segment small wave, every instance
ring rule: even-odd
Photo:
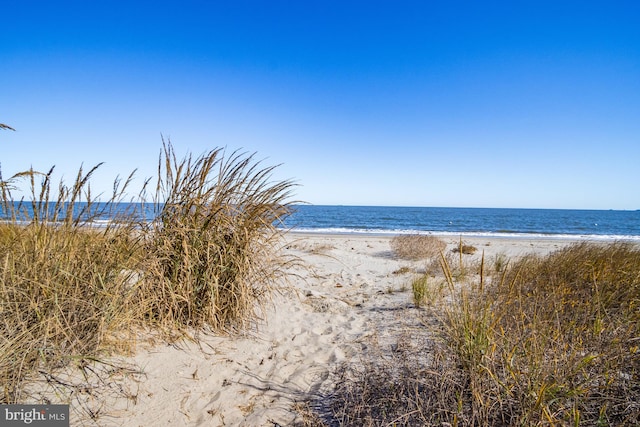
[[[412,230],[414,229],[388,229],[354,228],[331,227],[325,228],[314,228],[294,227],[289,231],[313,234],[343,234],[366,235],[386,235],[391,236],[405,234],[421,234],[448,237],[458,237],[462,236],[473,237],[524,239],[568,240],[619,241],[629,241],[640,242],[640,236],[630,235],[568,234],[532,233],[526,233],[502,230],[494,232],[480,232],[466,231],[462,232],[446,231]]]

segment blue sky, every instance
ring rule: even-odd
[[[0,131],[2,173],[5,178],[30,166],[43,171],[56,164],[57,176],[71,181],[79,166],[104,162],[93,183],[95,190],[109,191],[113,179],[137,169],[138,183],[155,173],[162,135],[171,139],[178,153],[201,153],[220,146],[253,152],[268,165],[280,164],[275,179],[292,178],[299,184],[295,198],[316,204],[617,209],[640,209],[640,2],[540,1],[531,2],[327,1],[239,1],[121,2],[4,0],[0,30],[0,122],[16,128],[16,132]]]

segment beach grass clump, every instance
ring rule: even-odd
[[[411,283],[412,294],[414,305],[419,308],[426,305],[430,305],[442,297],[444,289],[444,284],[435,279],[431,278],[429,274],[423,274],[414,278]]]
[[[412,281],[412,287],[413,301],[416,307],[419,307],[423,305],[427,299],[428,279],[428,275],[423,275],[416,278]]]
[[[129,325],[136,309],[133,299],[132,274],[141,255],[131,222],[120,221],[101,228],[93,227],[94,220],[98,219],[122,197],[130,179],[123,184],[116,180],[113,193],[107,202],[94,203],[88,182],[96,167],[85,174],[81,168],[75,180],[69,187],[61,182],[57,188],[52,185],[52,168],[47,174],[29,170],[16,175],[7,181],[2,181],[0,202],[3,220],[0,226],[0,376],[3,386],[0,396],[0,403],[24,402],[22,383],[37,371],[41,372],[66,365],[72,358],[96,354],[106,342],[126,348],[126,338]],[[32,201],[22,203],[13,199],[12,194],[25,180],[30,188]]]
[[[393,237],[391,241],[391,247],[397,256],[403,259],[416,260],[432,258],[438,256],[440,252],[446,248],[446,243],[441,239],[433,235],[421,234],[401,234]]]
[[[505,270],[507,266],[509,261],[507,256],[503,253],[499,253],[494,256],[492,265],[495,272],[496,273],[500,273]]]
[[[146,305],[146,317],[152,321],[182,327],[197,327],[206,326],[215,330],[243,328],[256,319],[256,311],[267,301],[274,286],[284,273],[284,267],[290,260],[279,251],[281,232],[278,226],[290,212],[289,198],[293,184],[289,181],[270,181],[274,167],[263,167],[250,155],[234,152],[227,156],[223,149],[216,149],[196,158],[190,155],[178,160],[170,143],[165,143],[160,158],[155,198],[156,221],[150,224],[146,231],[149,259],[145,267],[145,279],[150,304]]]

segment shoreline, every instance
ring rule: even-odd
[[[640,244],[640,236],[628,235],[584,235],[562,234],[528,233],[506,233],[484,232],[444,232],[412,230],[379,230],[359,229],[355,230],[329,229],[297,229],[282,229],[286,236],[290,234],[308,236],[336,236],[349,237],[354,236],[377,237],[385,237],[392,238],[399,235],[408,234],[418,234],[429,235],[442,238],[485,239],[494,240],[537,240],[588,242],[590,241],[599,242],[611,242],[622,241]]]
[[[583,242],[612,243],[620,240],[615,239],[594,241],[587,239],[562,237],[548,238],[544,236],[495,236],[473,235],[447,235],[429,234],[442,240],[447,244],[445,252],[449,252],[457,248],[461,239],[463,243],[475,246],[477,250],[473,255],[464,255],[469,262],[480,259],[484,253],[486,259],[498,256],[505,256],[509,258],[517,258],[530,253],[545,255],[569,245]],[[303,243],[303,245],[324,247],[338,244],[342,245],[351,242],[357,242],[370,246],[384,246],[388,256],[392,256],[390,245],[391,240],[399,234],[336,233],[320,232],[289,231],[285,235],[285,240],[289,243]],[[409,262],[399,259],[395,260],[400,263]],[[415,264],[422,261],[410,261]]]

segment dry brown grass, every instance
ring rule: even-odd
[[[489,408],[500,406],[502,413],[521,423],[542,425],[546,423],[584,425],[637,425],[640,421],[640,310],[640,249],[630,244],[618,243],[603,245],[580,243],[544,257],[529,256],[517,262],[505,274],[494,277],[495,284],[478,296],[492,302],[486,310],[473,309],[486,313],[487,337],[487,350],[472,367],[478,373],[474,380],[481,384],[483,397],[476,404],[486,408],[487,417],[493,415]]]
[[[398,257],[405,259],[415,260],[426,259],[436,257],[446,248],[446,243],[436,236],[420,234],[406,234],[404,235],[396,235],[391,241],[391,247]]]
[[[246,327],[254,322],[290,259],[283,256],[279,249],[281,233],[276,226],[289,212],[287,200],[292,183],[271,181],[272,168],[263,168],[249,156],[237,152],[225,157],[224,150],[214,150],[197,158],[177,159],[169,143],[164,145],[153,203],[158,219],[150,223],[141,222],[136,212],[124,212],[106,225],[96,226],[95,220],[108,213],[123,199],[134,174],[125,181],[115,180],[113,195],[105,202],[97,203],[90,192],[90,178],[99,165],[85,173],[81,169],[72,185],[52,186],[52,170],[45,174],[29,170],[0,183],[0,204],[4,221],[0,226],[0,374],[3,386],[0,403],[24,402],[29,399],[24,385],[35,378],[52,379],[54,371],[75,361],[85,367],[83,360],[95,360],[110,352],[126,350],[143,327],[165,332],[168,336],[203,329],[227,332]],[[18,202],[12,195],[25,180],[31,192],[30,202]]]
[[[150,304],[146,306],[148,319],[164,324],[197,327],[205,325],[216,330],[243,328],[256,319],[256,310],[266,303],[274,286],[282,276],[286,266],[291,260],[284,257],[279,250],[281,232],[276,228],[289,212],[288,198],[293,184],[289,182],[271,182],[270,177],[274,167],[262,168],[249,156],[236,152],[226,157],[223,149],[217,149],[197,158],[187,157],[178,161],[171,146],[166,143],[160,161],[155,200],[158,220],[147,229],[149,261],[144,266],[146,288]]]
[[[126,337],[126,332],[136,309],[133,299],[134,286],[130,286],[133,271],[139,259],[138,242],[131,223],[121,222],[102,228],[91,228],[90,223],[120,198],[129,181],[122,187],[115,186],[115,192],[108,203],[96,206],[91,201],[87,183],[95,168],[85,174],[81,170],[72,186],[59,185],[57,202],[50,202],[52,169],[45,175],[31,170],[17,175],[2,185],[2,210],[8,221],[0,225],[0,346],[0,377],[4,386],[0,400],[5,403],[24,401],[22,393],[23,380],[34,374],[36,369],[50,369],[67,364],[72,356],[95,354],[118,330],[120,338]],[[31,188],[33,203],[29,203],[30,213],[25,204],[14,203],[11,192],[25,178]],[[77,203],[82,200],[88,201],[84,206]]]

